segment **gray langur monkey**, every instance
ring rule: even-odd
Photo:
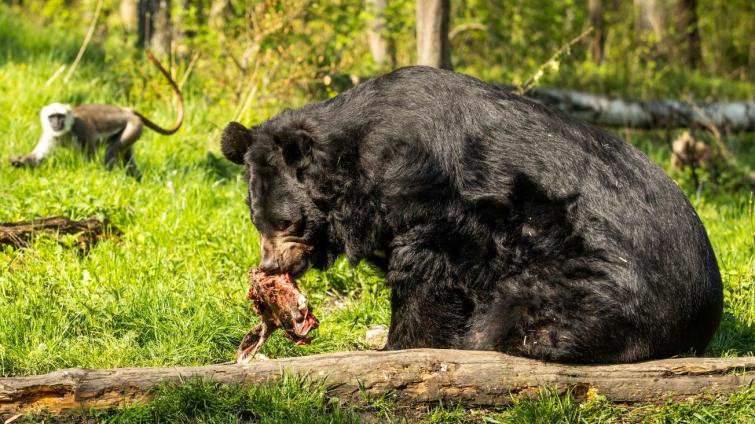
[[[123,162],[128,174],[138,179],[140,174],[134,160],[133,145],[140,137],[145,126],[163,135],[173,135],[182,125],[184,113],[183,99],[180,90],[169,74],[154,57],[149,51],[147,56],[169,82],[178,101],[178,108],[176,122],[172,127],[164,129],[133,109],[103,104],[86,104],[73,108],[67,104],[53,103],[44,107],[40,113],[43,133],[37,145],[29,155],[10,157],[11,164],[18,167],[36,166],[46,158],[65,136],[71,136],[79,148],[90,158],[94,157],[98,143],[105,141],[107,147],[104,157],[104,163],[108,171],[112,169],[119,157]]]

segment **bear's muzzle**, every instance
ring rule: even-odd
[[[304,274],[310,268],[309,253],[313,250],[313,246],[308,244],[298,237],[288,235],[284,233],[277,233],[269,237],[261,236],[261,257],[259,268],[263,271],[270,274],[281,273],[287,273],[296,278]]]

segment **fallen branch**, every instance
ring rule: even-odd
[[[0,245],[11,245],[17,248],[27,247],[32,238],[41,234],[51,234],[55,235],[76,234],[76,241],[79,248],[84,252],[101,239],[109,234],[119,234],[118,230],[104,221],[93,218],[78,221],[74,221],[61,216],[57,216],[16,222],[0,223]]]
[[[616,127],[627,127],[643,129],[702,128],[708,129],[712,126],[732,131],[755,131],[755,101],[723,102],[713,102],[709,103],[672,100],[636,100],[616,99],[603,96],[573,91],[545,88],[528,90],[525,96],[535,101],[580,119],[600,125]],[[515,87],[507,86],[503,90],[516,91]]]
[[[255,362],[244,365],[218,365],[170,368],[129,368],[105,370],[70,369],[37,376],[0,378],[0,418],[46,409],[54,414],[85,409],[107,409],[149,399],[151,389],[161,383],[180,383],[192,378],[201,378],[231,385],[252,385],[279,379],[284,372],[306,375],[314,379],[325,379],[330,395],[345,401],[358,402],[366,396],[391,395],[399,405],[417,405],[436,402],[441,400],[479,406],[504,405],[517,398],[537,395],[541,389],[548,388],[563,394],[568,389],[578,396],[599,394],[614,402],[657,402],[673,399],[679,400],[699,397],[706,394],[728,394],[753,384],[755,380],[755,358],[685,358],[661,360],[634,364],[586,366],[547,363],[515,357],[493,352],[419,349],[415,350],[381,352],[377,351],[347,352]]]

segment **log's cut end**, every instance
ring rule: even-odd
[[[679,358],[618,365],[568,365],[542,362],[491,352],[421,349],[400,351],[375,351],[345,352],[254,362],[242,365],[213,365],[197,367],[159,368],[128,368],[104,370],[70,369],[37,376],[0,378],[0,419],[6,419],[14,415],[45,410],[57,414],[84,409],[102,410],[148,400],[152,389],[162,383],[179,384],[195,377],[230,385],[254,385],[274,381],[286,374],[305,375],[316,380],[325,380],[329,395],[348,401],[361,402],[365,393],[370,397],[388,394],[400,405],[419,405],[443,401],[475,406],[503,406],[518,398],[536,396],[543,388],[563,393],[568,390],[581,399],[602,395],[609,401],[627,403],[693,399],[712,394],[725,395],[755,384],[755,358]]]
[[[122,406],[149,399],[149,391],[141,387],[134,387],[125,381],[111,382],[104,387],[88,384],[90,380],[97,381],[110,372],[75,368],[58,371],[46,375],[0,379],[0,420],[19,414],[36,413],[46,411],[56,416],[71,411],[91,409],[106,409],[118,406]]]

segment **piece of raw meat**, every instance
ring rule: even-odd
[[[288,274],[278,274],[268,275],[257,268],[253,268],[248,272],[250,286],[247,297],[252,301],[254,311],[261,318],[261,322],[246,334],[241,343],[237,352],[236,363],[245,363],[251,360],[269,337],[276,329],[281,328],[286,336],[298,344],[310,343],[310,339],[306,337],[310,330],[318,327],[319,322],[310,311],[306,297],[302,294],[293,278]]]

